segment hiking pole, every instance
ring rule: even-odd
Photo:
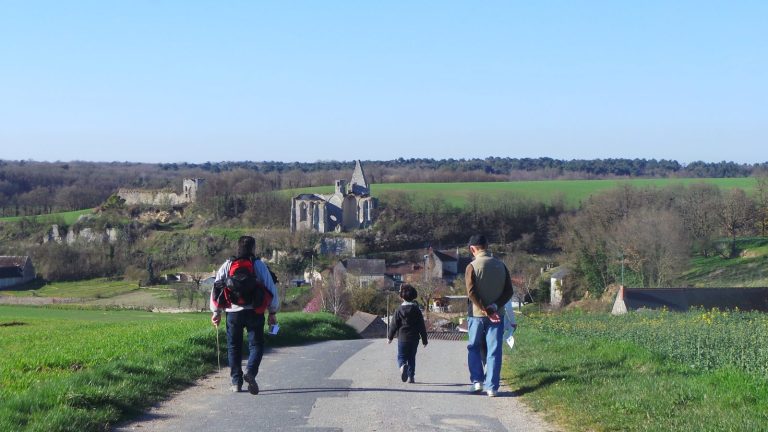
[[[217,359],[218,369],[219,375],[221,372],[220,354],[220,350],[219,333],[218,326],[219,325],[215,326],[216,340],[216,345]]]

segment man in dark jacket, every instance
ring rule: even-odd
[[[396,333],[398,334],[398,352],[397,359],[400,370],[401,380],[404,382],[414,383],[416,356],[419,341],[420,337],[425,348],[428,343],[425,322],[418,304],[414,301],[417,297],[417,293],[414,287],[407,284],[403,284],[400,289],[400,296],[404,301],[396,311],[389,329],[388,339],[388,343],[391,343]]]
[[[500,383],[500,377],[504,323],[504,306],[514,294],[510,274],[503,262],[491,256],[487,251],[488,242],[483,235],[475,235],[470,238],[469,247],[474,259],[466,268],[465,279],[468,297],[472,304],[472,315],[468,320],[469,341],[468,346],[468,364],[472,386],[471,391],[475,393],[485,391],[488,396],[496,396]],[[483,360],[483,348],[488,349]]]

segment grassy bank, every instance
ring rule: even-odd
[[[107,425],[132,417],[150,405],[212,370],[217,362],[214,328],[210,324],[208,314],[154,314],[149,312],[39,308],[0,306],[0,401],[0,431],[75,431],[104,430]],[[320,340],[354,338],[354,331],[329,314],[286,313],[280,315],[281,329],[279,337],[268,337],[268,345],[288,345]],[[222,325],[220,338],[225,341]],[[222,346],[222,359],[227,357]]]
[[[690,269],[681,276],[681,284],[699,287],[726,287],[730,286],[761,287],[768,286],[768,238],[738,238],[735,245],[740,256],[732,258],[726,258],[716,253],[706,257],[698,255],[692,259]],[[718,242],[718,247],[727,251],[730,244],[728,239],[724,239]]]
[[[768,318],[757,314],[725,314],[706,312],[693,312],[688,314],[632,314],[620,317],[580,314],[523,317],[516,345],[505,363],[504,375],[515,391],[537,410],[544,412],[547,417],[571,430],[622,431],[768,431],[768,375],[765,364]]]
[[[93,209],[84,209],[80,210],[32,216],[22,216],[4,217],[0,218],[0,223],[5,222],[16,222],[24,218],[32,219],[41,223],[55,223],[62,220],[65,224],[70,225],[76,222],[80,216],[93,213]]]

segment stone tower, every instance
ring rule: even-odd
[[[198,178],[189,179],[188,177],[183,180],[183,192],[182,197],[183,201],[188,202],[195,202],[198,189],[203,185],[204,179]]]

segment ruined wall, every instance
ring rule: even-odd
[[[195,202],[198,190],[204,184],[204,179],[194,178],[196,179],[183,179],[182,187],[183,193],[180,195],[171,190],[151,190],[122,188],[118,190],[117,195],[125,201],[125,204],[132,205],[145,205],[168,206],[178,205],[188,203]]]
[[[187,202],[184,197],[170,191],[155,191],[147,190],[125,189],[119,189],[117,193],[120,198],[124,200],[126,205],[146,205],[169,206],[182,204]]]

